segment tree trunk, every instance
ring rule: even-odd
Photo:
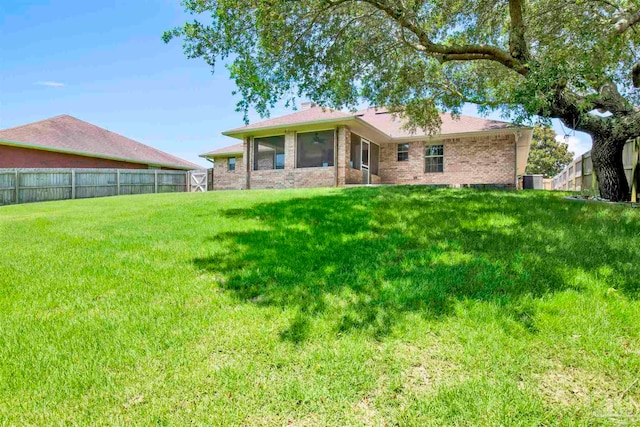
[[[601,136],[594,135],[592,153],[593,167],[597,175],[599,189],[601,197],[613,201],[628,201],[630,198],[630,191],[624,170],[622,154],[626,141],[617,141],[608,139]]]

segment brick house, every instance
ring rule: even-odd
[[[203,169],[197,165],[169,154],[68,115],[62,115],[56,117],[0,131],[0,168],[103,168],[126,169],[161,169],[186,170]]]
[[[453,186],[493,186],[501,188],[516,188],[519,175],[524,174],[532,135],[531,128],[517,126],[510,123],[465,116],[455,119],[443,113],[441,131],[432,137],[422,132],[413,134],[404,129],[402,119],[396,118],[385,109],[369,109],[352,114],[318,107],[311,103],[303,103],[301,111],[228,131],[222,133],[242,142],[201,155],[213,162],[213,190],[346,186],[352,184],[419,184]]]

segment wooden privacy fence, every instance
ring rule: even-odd
[[[576,158],[561,172],[552,179],[551,184],[551,190],[580,191],[587,191],[594,194],[598,194],[597,177],[594,170],[590,150],[582,155]],[[623,150],[623,163],[627,180],[632,191],[632,201],[637,201],[637,191],[639,176],[638,166],[639,160],[640,138],[628,141]]]
[[[124,195],[158,193],[183,192],[192,190],[189,185],[191,172],[185,171],[161,170],[108,169],[0,169],[0,205],[70,199],[76,199]],[[201,191],[201,187],[193,190]]]

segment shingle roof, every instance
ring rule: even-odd
[[[323,120],[344,119],[352,118],[354,115],[343,112],[320,107],[313,107],[308,109],[277,117],[258,122],[245,126],[233,129],[224,133],[231,133],[248,130],[298,124]]]
[[[457,119],[452,118],[450,114],[439,114],[442,121],[440,132],[441,135],[478,132],[483,131],[492,131],[516,127],[511,123],[485,119],[469,116],[462,115]],[[417,130],[415,135],[403,128],[404,120],[400,117],[396,117],[385,109],[380,109],[370,108],[356,113],[356,116],[393,138],[400,138],[420,136],[425,134],[421,130]]]
[[[218,156],[222,157],[226,155],[234,154],[243,153],[243,143],[239,143],[232,145],[217,149],[200,155],[200,157],[211,157]]]
[[[51,149],[61,151],[127,161],[135,163],[158,165],[183,169],[201,169],[202,167],[159,150],[68,115],[62,115],[56,117],[0,131],[0,141],[19,143],[36,148]]]
[[[370,108],[354,113],[349,113],[318,107],[313,107],[308,109],[244,126],[224,132],[224,134],[237,136],[243,132],[262,129],[301,125],[324,121],[361,120],[374,128],[379,132],[391,138],[418,138],[426,134],[419,129],[413,134],[404,128],[404,120],[400,117],[395,117],[385,108]],[[511,123],[463,115],[454,118],[449,114],[440,114],[442,123],[439,135],[450,135],[488,131],[497,131],[520,127]],[[242,144],[236,144],[206,153],[200,156],[207,157],[222,156],[242,152]]]

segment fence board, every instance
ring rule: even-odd
[[[79,198],[77,199],[135,194],[163,193],[184,192],[188,191],[189,177],[189,171],[109,169],[0,169],[0,205]]]
[[[566,168],[551,180],[551,190],[586,191],[597,193],[597,176],[595,181],[591,152],[589,151],[573,160]],[[633,174],[634,166],[637,162],[634,156],[634,146],[639,143],[635,140],[630,140],[625,146],[623,150],[623,163],[626,177],[631,189],[633,185]],[[579,174],[579,168],[583,170]]]

